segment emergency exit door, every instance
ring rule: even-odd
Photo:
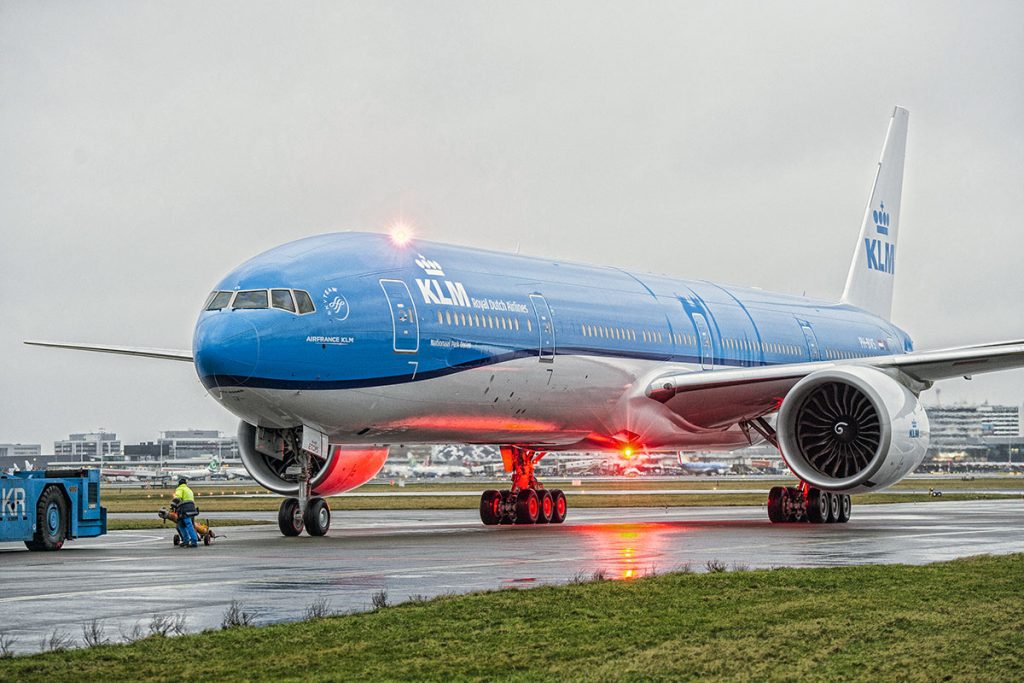
[[[697,331],[700,350],[701,368],[707,370],[713,369],[714,357],[713,341],[710,329],[706,319],[703,314],[694,312],[691,316]]]
[[[545,298],[539,294],[531,294],[530,299],[534,306],[539,334],[539,358],[540,362],[552,363],[554,359],[555,345],[553,323],[550,309]]]

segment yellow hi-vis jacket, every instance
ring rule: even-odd
[[[194,501],[194,492],[185,484],[181,484],[175,489],[174,496],[183,502]]]

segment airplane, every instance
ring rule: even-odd
[[[909,112],[896,106],[891,117],[841,299],[834,301],[422,241],[405,232],[321,234],[281,245],[243,262],[216,285],[198,315],[191,351],[61,342],[25,343],[191,363],[210,395],[238,418],[242,463],[259,485],[286,497],[279,511],[279,527],[286,536],[325,534],[332,516],[324,498],[361,486],[382,469],[391,443],[499,444],[509,488],[484,491],[479,504],[482,523],[562,523],[568,511],[564,493],[538,482],[533,468],[546,452],[565,450],[730,450],[766,441],[777,447],[800,486],[771,488],[766,509],[771,522],[846,522],[851,514],[850,494],[885,489],[915,470],[926,455],[930,424],[918,396],[940,380],[1024,366],[1024,340],[920,351],[891,317]]]
[[[187,468],[164,468],[160,471],[169,478],[185,478],[190,480],[195,479],[201,480],[210,478],[220,474],[227,475],[227,468],[221,464],[217,457],[213,457],[206,466]]]
[[[679,467],[688,474],[714,476],[730,473],[734,470],[730,464],[722,462],[713,462],[694,459],[689,457],[683,451],[677,454]]]

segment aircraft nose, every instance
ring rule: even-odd
[[[260,343],[258,330],[245,314],[232,311],[221,311],[203,318],[197,324],[193,341],[193,353],[195,366],[201,380],[206,387],[240,385],[253,376],[260,357]]]

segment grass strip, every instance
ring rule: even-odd
[[[0,660],[0,680],[37,681],[70,680],[201,681],[454,680],[833,680],[1020,680],[1024,675],[1022,614],[1024,610],[1024,554],[966,559],[924,566],[868,566],[822,569],[788,569],[699,574],[677,573],[625,582],[600,582],[449,597],[386,608],[367,613],[270,626],[239,628],[176,638],[154,637],[129,644]]]

